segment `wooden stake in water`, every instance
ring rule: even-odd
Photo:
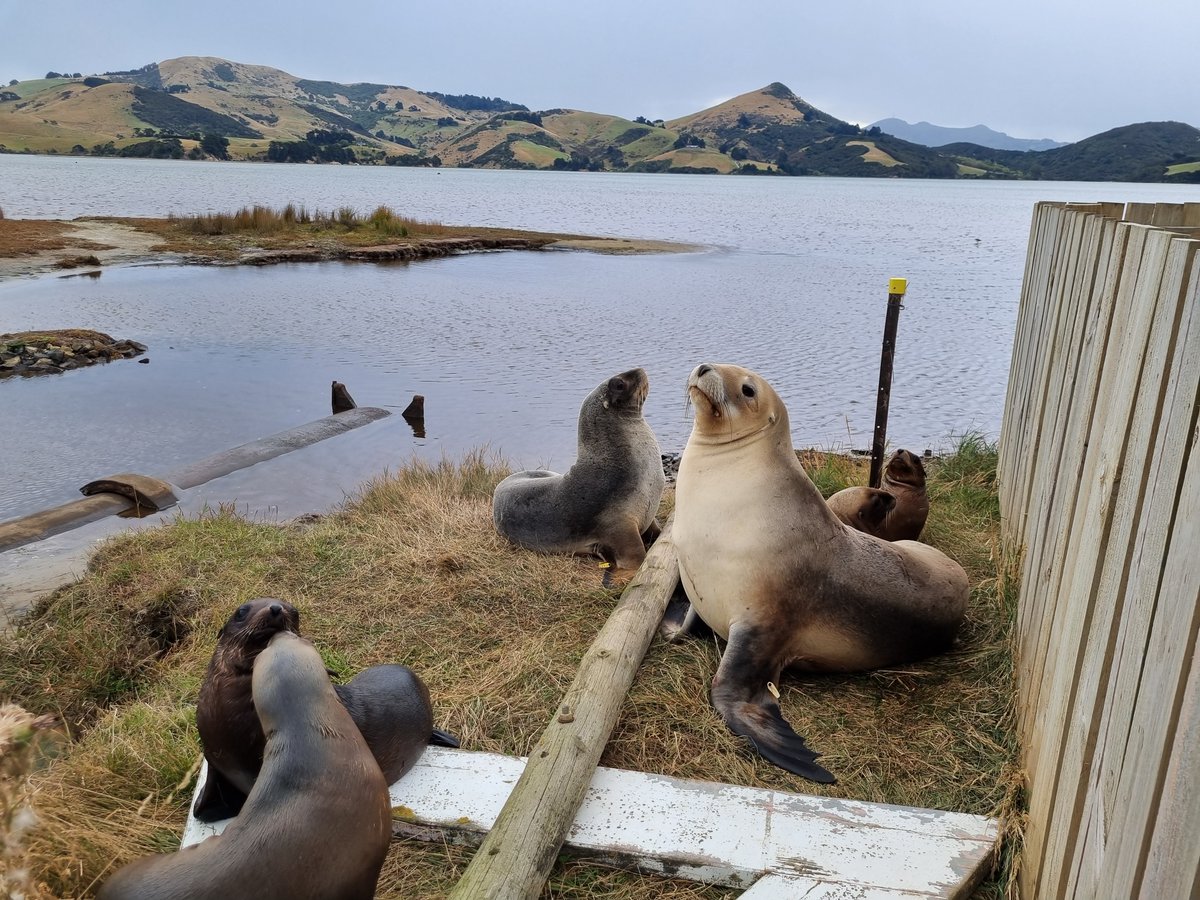
[[[889,295],[882,348],[877,405],[870,465],[869,486],[876,488],[880,487],[882,466],[885,444],[894,358],[895,342],[899,313],[902,307],[902,300],[906,292],[907,282],[905,278],[891,278],[889,282]]]

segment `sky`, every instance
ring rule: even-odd
[[[132,68],[180,56],[214,56],[241,63],[270,66],[307,79],[403,85],[421,90],[503,97],[535,110],[564,107],[630,117],[675,119],[779,80],[812,105],[839,118],[864,125],[889,116],[956,128],[982,124],[1017,137],[1073,141],[1123,125],[1148,121],[1178,120],[1200,127],[1200,87],[1194,71],[1200,28],[1200,0],[1012,0],[1006,3],[937,0],[832,2],[659,2],[622,0],[541,2],[461,0],[449,2],[234,2],[169,3],[162,0],[57,0],[48,6],[23,0],[0,0],[0,83],[42,76],[48,71],[94,73]]]

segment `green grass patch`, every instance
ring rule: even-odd
[[[302,629],[332,668],[345,675],[379,662],[404,662],[418,671],[431,688],[438,725],[457,734],[467,749],[526,755],[549,721],[581,658],[616,602],[593,562],[520,551],[499,538],[491,524],[490,493],[508,469],[474,453],[460,462],[414,463],[367,485],[346,507],[307,526],[249,523],[226,508],[111,540],[95,553],[82,580],[43,599],[0,645],[0,676],[14,699],[35,713],[54,712],[67,723],[72,741],[31,778],[31,800],[43,824],[28,843],[28,866],[59,897],[90,893],[116,866],[142,853],[173,848],[182,828],[200,754],[193,721],[196,695],[220,625],[240,603],[257,596],[280,596],[299,607]],[[970,435],[950,457],[929,464],[930,519],[926,539],[963,563],[972,581],[972,597],[962,639],[952,652],[914,665],[856,676],[784,678],[783,712],[840,778],[837,786],[814,786],[751,755],[708,705],[708,686],[720,655],[713,641],[653,642],[601,762],[608,765],[676,776],[832,796],[1015,817],[1019,806],[1009,638],[1015,602],[1014,583],[999,567],[994,447]],[[736,892],[597,868],[561,859],[544,897],[732,898]],[[378,897],[429,898],[444,896],[467,865],[470,850],[396,841],[385,864]],[[801,457],[825,493],[865,480],[865,461],[805,452]],[[1001,870],[978,896],[1001,897],[1008,871]]]

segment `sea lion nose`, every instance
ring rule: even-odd
[[[269,610],[272,616],[278,616],[282,615],[283,611],[282,605],[279,603],[272,603],[269,608]]]
[[[708,364],[702,364],[697,368],[696,373],[698,377],[703,376],[712,371],[712,366]]]

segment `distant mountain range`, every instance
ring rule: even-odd
[[[923,121],[913,124],[899,118],[886,118],[873,123],[871,127],[879,127],[882,131],[911,142],[934,148],[954,143],[970,143],[993,149],[1028,151],[1043,151],[1065,146],[1065,142],[1060,142],[1049,139],[1032,139],[1016,138],[981,124],[970,127],[943,127]]]
[[[434,166],[726,174],[954,178],[1020,178],[1200,182],[1200,130],[1181,123],[1134,124],[1055,149],[1032,151],[985,146],[975,129],[942,129],[960,138],[968,130],[973,140],[934,148],[876,124],[865,129],[817,109],[777,82],[688,116],[664,122],[567,109],[534,110],[501,98],[422,91],[403,86],[301,79],[277,69],[206,57],[181,57],[127,71],[88,75],[48,72],[46,78],[0,86],[0,152]]]

